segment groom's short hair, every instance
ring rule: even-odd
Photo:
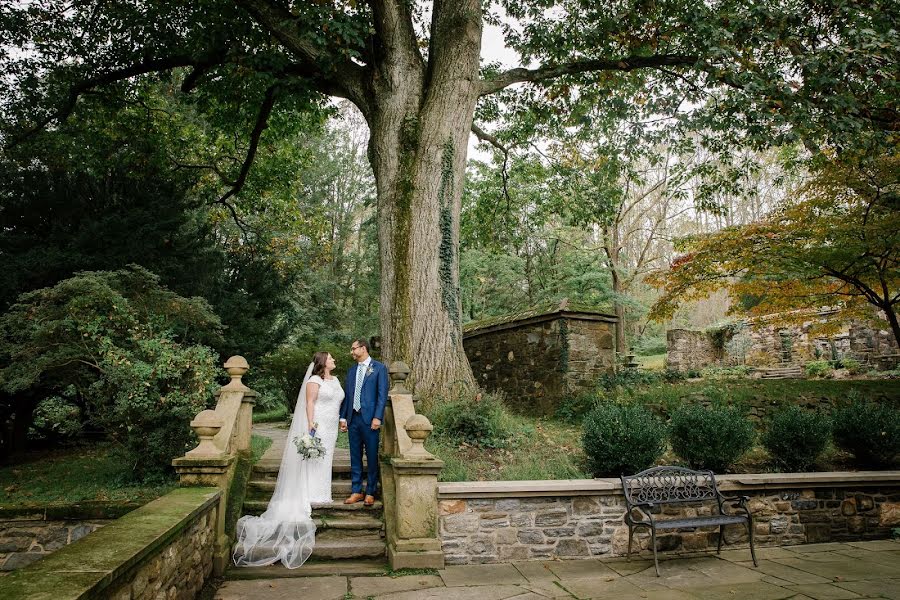
[[[357,339],[352,340],[351,345],[355,343],[356,344],[360,347],[364,347],[368,353],[369,351],[369,342],[366,340],[362,338],[357,338]]]

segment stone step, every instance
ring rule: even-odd
[[[226,580],[242,580],[329,576],[333,575],[348,576],[383,575],[387,570],[387,564],[384,559],[330,560],[317,560],[313,557],[298,569],[288,569],[279,564],[263,567],[230,567],[225,575]]]
[[[261,500],[268,501],[274,492],[276,483],[275,478],[270,479],[253,479],[248,482],[245,500]],[[348,478],[347,480],[333,480],[331,489],[333,498],[343,498],[350,495],[352,484]]]
[[[330,538],[326,536],[321,536],[317,534],[311,558],[332,560],[339,559],[358,559],[383,558],[386,554],[386,546],[383,538],[378,535],[358,536],[339,538]]]
[[[380,518],[384,506],[380,500],[376,500],[373,506],[367,507],[361,502],[348,505],[343,503],[343,499],[339,499],[331,503],[323,504],[316,503],[312,505],[313,513],[313,517],[325,517],[327,520],[329,517],[340,518],[352,514],[366,515],[376,518]],[[243,503],[243,515],[258,515],[265,511],[269,501],[259,500],[248,500]]]
[[[269,479],[276,480],[280,467],[280,460],[259,460],[253,467],[251,471],[251,479],[260,480]],[[350,465],[349,461],[335,460],[332,466],[332,475],[334,480],[350,478]],[[363,459],[363,477],[365,478],[367,462]]]

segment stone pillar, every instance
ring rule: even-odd
[[[433,427],[425,416],[415,412],[413,396],[404,386],[410,369],[402,362],[394,362],[390,368],[392,387],[385,415],[385,427],[381,452],[385,462],[382,472],[382,479],[389,561],[392,568],[444,568],[444,557],[438,531],[437,494],[437,480],[444,463],[425,450],[424,443]]]

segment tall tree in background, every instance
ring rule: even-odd
[[[621,105],[639,100],[650,114],[686,101],[700,104],[713,89],[719,98],[694,116],[696,126],[726,130],[741,143],[746,133],[768,143],[799,139],[811,147],[827,142],[840,148],[871,147],[897,124],[897,78],[882,73],[897,62],[896,2],[810,2],[721,0],[699,5],[685,0],[608,2],[502,0],[506,15],[505,39],[532,68],[481,69],[480,50],[483,22],[498,19],[478,0],[437,0],[429,5],[396,0],[301,2],[266,0],[204,0],[187,5],[173,0],[109,2],[92,1],[61,7],[55,2],[31,2],[3,8],[0,24],[7,40],[30,51],[3,60],[3,76],[18,84],[9,105],[17,129],[6,134],[14,138],[68,117],[82,94],[149,73],[184,68],[183,91],[197,90],[213,106],[255,97],[255,118],[243,160],[235,160],[222,174],[230,189],[220,199],[227,207],[247,181],[263,131],[282,102],[324,94],[347,98],[361,110],[370,128],[369,156],[377,184],[381,287],[380,318],[386,358],[410,361],[417,390],[424,393],[475,385],[462,348],[458,272],[459,215],[467,142],[477,102],[521,82],[534,85],[516,91],[526,97],[537,116],[564,115],[567,100],[593,97],[615,115]],[[634,98],[635,87],[646,92]]]

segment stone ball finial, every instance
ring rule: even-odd
[[[409,451],[408,456],[426,458],[434,458],[424,447],[425,441],[433,430],[433,426],[428,419],[428,418],[421,414],[414,414],[407,419],[404,427],[412,443],[412,449]]]
[[[389,368],[389,374],[392,384],[391,390],[393,393],[404,394],[410,394],[409,390],[406,387],[406,381],[409,377],[410,369],[407,364],[401,361],[393,361]]]
[[[193,457],[205,457],[218,456],[222,454],[221,450],[217,447],[213,441],[215,436],[223,426],[223,422],[219,415],[213,410],[203,410],[190,423],[200,440],[200,442],[197,447],[187,453],[186,456]]]
[[[228,389],[247,389],[241,380],[242,376],[249,370],[249,364],[243,356],[237,355],[231,357],[224,363],[224,367],[232,380],[223,388]]]

